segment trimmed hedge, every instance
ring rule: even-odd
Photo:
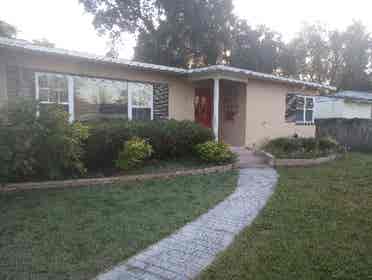
[[[330,138],[294,138],[279,138],[272,140],[263,147],[264,150],[272,154],[277,158],[300,159],[315,158],[328,156],[335,153],[339,153],[345,150],[334,140]]]
[[[213,140],[213,135],[212,131],[190,121],[174,121],[176,120],[142,122],[124,121],[106,121],[88,124],[90,128],[89,132],[89,136],[85,143],[85,156],[84,161],[89,171],[95,171],[113,168],[124,143],[132,138],[137,137],[147,140],[154,150],[153,157],[159,159],[172,159],[189,156],[193,154],[195,146],[202,143]]]

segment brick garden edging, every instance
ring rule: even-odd
[[[97,178],[81,179],[58,181],[36,182],[23,183],[19,183],[0,185],[0,193],[3,192],[3,193],[21,191],[35,190],[52,189],[71,188],[86,187],[119,183],[135,181],[143,181],[153,179],[163,179],[172,178],[180,176],[194,175],[198,175],[216,173],[224,172],[232,170],[234,167],[233,163],[228,165],[199,169],[182,170],[178,171],[164,173],[160,173],[137,175],[121,176],[113,177]]]
[[[256,155],[257,154],[264,157],[267,164],[268,164],[273,167],[301,167],[314,166],[333,161],[341,157],[341,155],[339,154],[334,154],[327,157],[323,157],[311,159],[279,159],[275,158],[272,154],[268,153],[265,151],[256,151]]]

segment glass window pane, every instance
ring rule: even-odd
[[[304,122],[304,110],[297,110],[296,113],[296,122]]]
[[[313,109],[314,107],[314,102],[313,98],[306,98],[306,109]]]
[[[132,114],[133,120],[142,121],[147,121],[151,120],[151,108],[133,108],[132,110]]]
[[[303,110],[305,105],[305,98],[300,96],[298,96],[297,99],[296,105],[298,110]]]
[[[132,106],[137,107],[144,107],[151,108],[152,106],[151,101],[152,103],[153,87],[151,84],[133,83],[129,83],[129,86],[128,86],[130,94],[132,95]]]
[[[66,91],[62,91],[59,93],[60,99],[60,103],[68,103],[68,92]]]
[[[313,122],[313,111],[311,110],[307,110],[306,113],[306,122]]]
[[[127,118],[128,112],[128,100],[127,83],[125,82],[90,78],[80,77],[74,77],[75,93],[75,115],[78,120],[90,120],[104,118]]]
[[[49,102],[58,103],[58,95],[59,95],[58,91],[57,91],[53,89],[52,89],[48,92],[50,92],[49,97]]]
[[[67,76],[60,75],[54,74],[41,74],[38,76],[39,90],[39,100],[42,102],[47,102],[47,101],[56,103],[61,102],[68,102],[68,81]]]
[[[48,102],[49,100],[49,90],[47,89],[40,89],[39,92],[39,101],[44,102]]]
[[[44,88],[48,87],[48,80],[47,75],[39,75],[39,81],[38,79],[39,84],[39,88]]]

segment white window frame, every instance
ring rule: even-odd
[[[74,99],[75,95],[74,86],[74,75],[68,75],[64,74],[49,72],[35,72],[35,99],[41,104],[59,104],[68,106],[69,117],[69,121],[72,122],[75,120],[75,112]],[[140,82],[128,81],[124,81],[127,83],[128,99],[128,120],[133,120],[133,108],[151,109],[151,120],[154,120],[154,85],[151,83]],[[43,75],[53,75],[62,77],[66,77],[68,82],[68,102],[58,102],[40,101],[40,95],[39,78]],[[132,95],[129,89],[129,83],[140,83],[147,84],[151,85],[152,89],[151,98],[151,107],[145,106],[134,106],[132,103]],[[37,111],[37,116],[41,115],[39,109]],[[94,78],[97,79],[106,80],[103,78]],[[78,76],[83,78],[85,76]]]
[[[297,95],[297,97],[299,97],[304,98],[303,113],[303,121],[300,121],[296,120],[296,124],[301,125],[313,125],[315,122],[316,103],[316,100],[314,96]],[[308,99],[312,99],[313,101],[313,105],[312,112],[313,110],[312,119],[311,121],[306,121],[306,111],[310,111],[310,110],[306,108],[307,101]],[[296,111],[297,109],[297,104],[296,106]]]
[[[73,77],[69,75],[65,75],[56,73],[44,72],[36,72],[35,75],[35,88],[36,86],[35,95],[35,99],[41,104],[54,104],[67,105],[68,107],[69,119],[70,123],[74,121],[74,84]],[[68,102],[60,102],[60,99],[56,102],[44,101],[40,101],[40,91],[39,80],[40,76],[44,76],[42,75],[51,75],[59,77],[65,77],[67,80]],[[37,111],[37,117],[38,115],[39,117],[40,113],[39,107]]]
[[[132,95],[129,89],[130,88],[129,85],[131,83],[140,83],[142,82],[132,82],[128,81],[128,118],[129,120],[133,120],[133,110],[134,108],[141,109],[151,109],[151,120],[154,120],[154,85],[150,83],[142,83],[143,84],[147,84],[151,85],[152,89],[150,101],[150,107],[146,106],[136,106],[132,104],[132,99],[133,101]]]

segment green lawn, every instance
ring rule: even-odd
[[[279,169],[280,176],[280,182],[277,190],[264,210],[252,226],[246,229],[226,252],[222,254],[214,264],[199,279],[244,279],[271,279],[295,280],[302,279],[356,279],[372,279],[372,155],[350,154],[346,158],[333,163],[312,168]]]
[[[237,175],[234,171],[229,173],[200,176],[179,177],[171,180],[161,180],[127,184],[118,186],[85,188],[69,190],[37,191],[0,195],[0,279],[74,279],[72,280],[89,279],[98,273],[122,261],[176,230],[188,222],[197,217],[230,194],[236,187]]]

